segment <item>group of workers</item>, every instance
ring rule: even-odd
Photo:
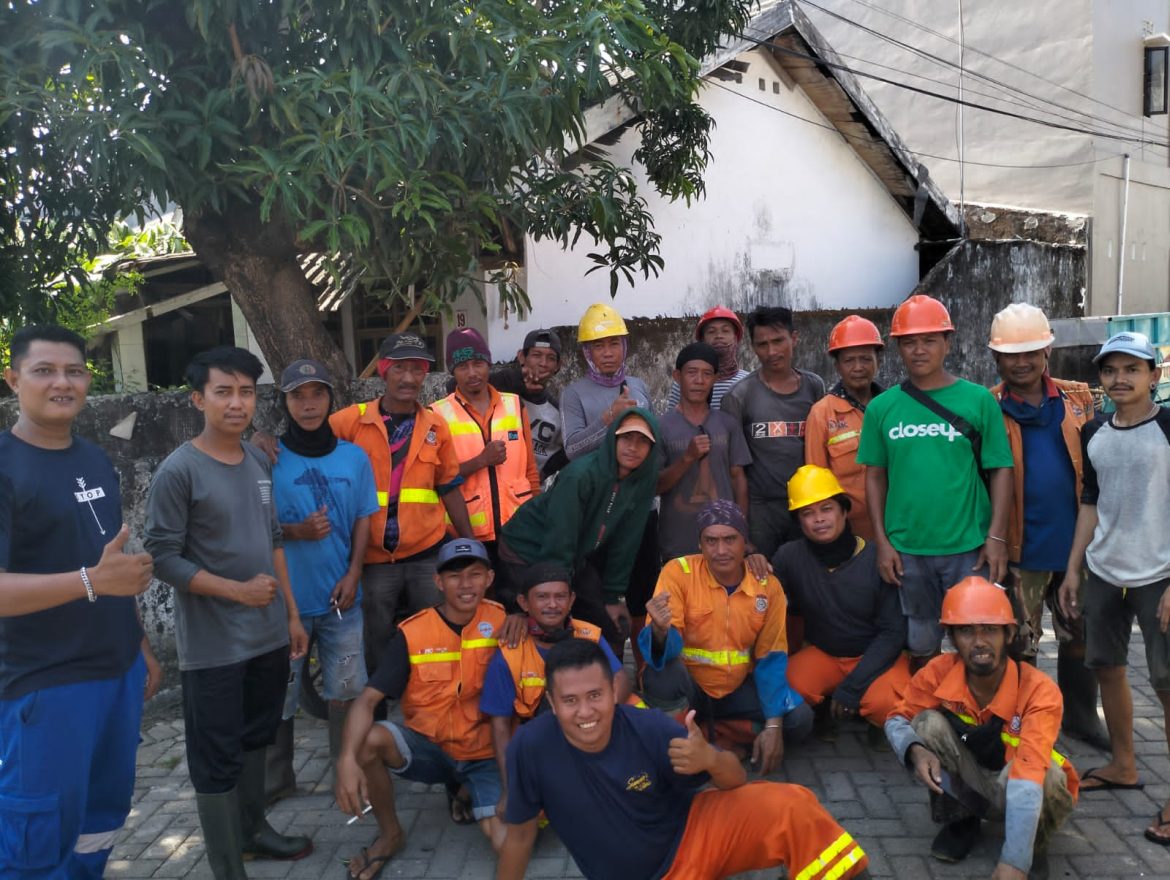
[[[577,331],[586,374],[555,393],[564,345],[552,329],[529,332],[513,364],[495,371],[486,341],[470,328],[446,337],[447,394],[426,407],[420,398],[435,360],[425,339],[411,331],[389,335],[377,352],[381,397],[338,409],[335,378],[317,360],[296,360],[278,378],[281,435],[250,434],[262,364],[246,350],[222,346],[196,355],[186,375],[203,427],[157,468],[147,497],[142,553],[127,553],[117,473],[99,448],[72,433],[90,384],[83,338],[56,326],[30,326],[15,334],[5,378],[21,405],[17,423],[0,437],[0,875],[17,878],[99,878],[130,807],[140,711],[162,676],[134,602],[156,576],[172,586],[188,763],[210,869],[217,880],[246,879],[246,860],[303,858],[313,841],[273,829],[265,806],[295,792],[293,721],[310,638],[317,645],[338,808],[355,818],[371,812],[379,835],[347,862],[351,878],[374,880],[407,843],[394,801],[395,778],[445,786],[451,820],[479,826],[499,855],[498,878],[523,878],[540,828],[550,823],[586,877],[703,880],[782,864],[800,880],[868,877],[868,856],[805,787],[746,779],[745,758],[765,777],[807,736],[831,739],[854,717],[930,791],[935,858],[955,863],[970,854],[986,818],[1006,820],[996,880],[1047,877],[1046,844],[1083,792],[1139,788],[1125,656],[1134,619],[1144,635],[1150,679],[1170,718],[1170,552],[1150,512],[1170,487],[1170,415],[1153,402],[1160,358],[1139,332],[1112,336],[1093,360],[1115,412],[1097,416],[1088,386],[1048,375],[1053,332],[1039,308],[1015,303],[995,316],[988,341],[1003,383],[989,390],[947,372],[954,328],[942,302],[917,294],[896,309],[890,333],[907,379],[886,390],[875,381],[885,342],[873,322],[850,314],[829,335],[836,383],[794,365],[799,336],[790,309],[762,306],[745,320],[722,306],[705,313],[675,360],[667,412],[656,418],[646,383],[626,371],[630,332],[612,306],[591,305]],[[1110,762],[1080,775],[1055,747],[1060,732],[1111,753]],[[1059,642],[1058,685],[1035,667],[1046,604]],[[1170,820],[1162,809],[1144,836],[1170,846]],[[738,362],[745,336],[761,366],[749,373]],[[1098,683],[1108,731],[1097,716]]]

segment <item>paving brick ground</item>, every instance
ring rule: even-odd
[[[773,777],[809,786],[870,854],[873,876],[913,880],[990,877],[999,849],[996,825],[989,826],[979,847],[963,865],[947,866],[929,858],[929,843],[936,829],[930,821],[924,790],[911,782],[889,754],[870,751],[861,727],[846,730],[836,744],[819,743],[788,749],[784,769]],[[1051,847],[1051,877],[1069,880],[1148,877],[1170,879],[1170,851],[1145,841],[1141,832],[1170,794],[1170,767],[1159,705],[1144,679],[1140,635],[1136,631],[1130,666],[1134,688],[1136,749],[1145,791],[1100,793],[1084,796]],[[145,724],[138,762],[138,780],[133,811],[107,870],[109,878],[209,878],[186,766],[181,720],[156,719]],[[369,819],[350,827],[336,809],[328,785],[326,734],[323,722],[300,719],[297,730],[297,772],[302,794],[275,805],[269,819],[278,830],[305,833],[315,840],[316,852],[298,863],[254,862],[247,869],[250,878],[340,879],[346,875],[341,861],[377,836]],[[399,785],[396,803],[410,838],[406,850],[389,865],[382,877],[445,880],[485,880],[495,875],[491,849],[475,828],[455,826],[447,817],[444,793],[420,784]],[[534,878],[577,878],[581,876],[553,833],[543,832],[527,875]],[[1108,759],[1078,742],[1060,745],[1082,771]],[[1043,657],[1041,666],[1053,674],[1052,657]],[[775,877],[774,871],[758,873],[759,877]]]

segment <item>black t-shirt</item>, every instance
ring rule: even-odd
[[[68,449],[43,449],[25,443],[6,431],[0,434],[0,568],[13,573],[49,574],[73,571],[98,564],[105,545],[116,537],[123,523],[118,475],[105,453],[95,445],[76,436]],[[76,601],[30,614],[0,618],[0,699],[12,699],[42,688],[118,677],[127,671],[139,653],[142,636],[133,597],[100,596],[95,603],[89,603],[79,574]]]
[[[367,685],[379,691],[391,699],[400,699],[406,688],[410,674],[409,654],[405,635],[400,628],[385,644],[380,654],[375,672],[368,680]],[[465,625],[454,624],[435,609],[439,617],[456,635],[461,635]]]

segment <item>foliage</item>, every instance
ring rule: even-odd
[[[363,272],[365,284],[405,298],[414,290],[426,291],[425,311],[439,310],[467,286],[480,259],[493,256],[506,268],[522,232],[570,245],[583,235],[597,246],[592,259],[617,282],[659,272],[658,237],[630,170],[605,160],[582,162],[587,110],[608,101],[633,107],[645,142],[637,157],[655,186],[673,199],[701,197],[711,119],[694,103],[699,58],[715,49],[719,35],[744,26],[753,0],[334,0],[12,0],[0,13],[7,40],[0,49],[0,151],[0,176],[7,224],[42,230],[37,258],[45,265],[60,264],[60,242],[107,228],[112,217],[176,202],[191,223],[255,210],[267,225],[290,230],[296,250],[341,255]],[[511,273],[497,277],[508,306],[527,305]]]

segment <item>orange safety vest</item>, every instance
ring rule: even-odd
[[[850,499],[851,507],[848,517],[854,533],[871,542],[874,536],[865,501],[866,466],[856,462],[863,422],[863,413],[846,400],[834,394],[828,394],[813,405],[806,420],[805,447],[805,463],[827,468],[832,471]]]
[[[370,539],[364,559],[365,564],[388,563],[420,553],[436,545],[445,533],[445,508],[435,487],[452,481],[458,476],[458,463],[446,424],[439,416],[420,406],[416,406],[416,419],[409,445],[398,499],[399,543],[394,553],[386,552],[383,542],[388,513],[391,464],[388,435],[376,401],[353,405],[330,415],[330,425],[337,436],[363,448],[371,462],[380,509],[371,518]]]
[[[431,405],[431,409],[445,421],[453,439],[456,456],[461,463],[471,460],[483,451],[488,441],[502,440],[507,448],[506,460],[499,465],[483,468],[466,477],[460,488],[467,507],[474,537],[482,541],[496,540],[499,530],[511,517],[517,508],[533,495],[527,467],[532,450],[526,441],[522,419],[522,405],[517,394],[496,392],[497,401],[489,414],[490,430],[487,434],[455,392]]]
[[[530,636],[513,648],[502,644],[500,651],[511,673],[515,689],[514,711],[517,718],[528,719],[534,716],[544,695],[546,685],[544,660],[536,646],[534,638]],[[598,643],[602,635],[600,627],[570,617],[569,622],[575,638],[585,639]]]
[[[1094,417],[1094,402],[1088,384],[1069,380],[1051,379],[1059,392],[1065,408],[1065,415],[1061,424],[1062,435],[1075,473],[1075,503],[1079,504],[1082,489],[1083,469],[1080,435],[1080,427]],[[1003,419],[1014,463],[1013,471],[1014,489],[1013,505],[1010,512],[1007,538],[1009,558],[1012,562],[1019,562],[1022,551],[1024,512],[1024,468],[1022,430],[1017,422],[1005,413]],[[1003,382],[991,388],[991,392],[999,402],[1007,392]]]
[[[726,696],[742,684],[758,660],[775,651],[787,652],[786,618],[787,602],[779,581],[771,574],[762,583],[745,570],[743,580],[730,596],[711,574],[704,557],[698,554],[678,558],[666,564],[660,575],[654,594],[668,593],[673,626],[683,638],[682,660],[692,677],[705,693],[716,699]]]
[[[478,708],[489,663],[498,645],[497,638],[506,617],[503,605],[483,599],[471,621],[456,635],[433,607],[405,619],[400,626],[406,641],[410,665],[410,675],[400,702],[406,725],[438,745],[454,760],[477,760],[493,757],[490,725]]]

